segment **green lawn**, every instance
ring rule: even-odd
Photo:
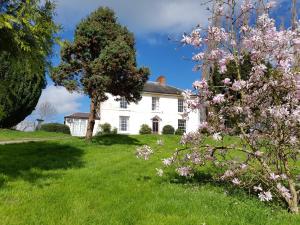
[[[63,134],[59,133],[49,132],[42,131],[32,132],[22,132],[13,130],[1,129],[0,130],[0,141],[4,141],[21,140],[33,139],[37,139],[44,138],[42,139],[49,138],[59,138],[70,137],[70,135]]]
[[[15,144],[0,146],[0,224],[7,225],[21,224],[28,225],[86,225],[99,224],[108,225],[112,224],[161,225],[172,225],[179,224],[186,225],[207,224],[248,224],[279,224],[300,224],[300,216],[291,215],[278,206],[262,203],[258,199],[240,191],[225,192],[224,187],[215,185],[202,179],[190,183],[182,182],[171,175],[157,178],[155,168],[161,165],[160,159],[168,155],[177,145],[179,137],[173,136],[150,136],[112,136],[102,137],[88,144],[84,140],[75,138],[37,143]],[[134,156],[136,145],[148,144],[160,152],[148,161],[137,160]],[[165,145],[161,147],[157,146],[155,141],[159,138],[164,139]]]

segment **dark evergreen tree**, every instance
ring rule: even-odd
[[[65,42],[61,52],[61,62],[52,75],[52,77],[56,84],[65,86],[70,91],[79,91],[84,93],[89,96],[91,100],[90,109],[86,139],[91,139],[94,127],[97,109],[99,109],[101,103],[107,99],[105,93],[111,93],[112,95],[125,97],[128,102],[137,102],[141,97],[140,93],[144,85],[148,78],[149,72],[148,68],[137,68],[134,37],[132,33],[127,30],[127,28],[119,24],[114,13],[111,9],[105,7],[101,7],[80,22],[76,28],[74,42]]]
[[[14,1],[5,0],[0,2],[0,95],[0,128],[8,128],[16,125],[27,117],[34,110],[42,91],[45,86],[45,76],[50,67],[49,59],[55,39],[55,33],[60,29],[53,21],[54,6],[50,1],[46,1],[43,5],[39,0],[25,1],[18,0]]]

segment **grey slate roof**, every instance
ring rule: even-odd
[[[70,118],[83,119],[88,119],[89,115],[89,113],[85,113],[77,112],[78,113],[74,113],[70,115],[64,117],[66,118]],[[97,115],[96,118],[98,120],[100,119]]]
[[[143,92],[157,93],[166,94],[181,95],[182,91],[183,90],[170,86],[166,85],[162,85],[157,82],[147,82],[144,86]]]

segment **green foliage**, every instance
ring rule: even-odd
[[[176,129],[175,134],[176,135],[183,135],[184,134],[184,130],[180,129]]]
[[[101,124],[100,127],[101,131],[100,129],[100,134],[104,135],[107,134],[111,134],[112,133],[111,129],[111,125],[108,123],[103,123],[105,124]]]
[[[42,91],[46,84],[45,74],[49,70],[50,66],[48,59],[52,52],[52,47],[54,43],[55,39],[54,35],[59,29],[57,25],[53,22],[54,5],[47,1],[42,5],[39,0],[25,1],[6,1],[1,2],[0,11],[1,11],[0,18],[1,23],[0,30],[0,123],[0,128],[8,128],[14,126],[23,120],[34,110]]]
[[[141,92],[145,83],[148,79],[149,71],[147,68],[137,68],[134,36],[127,28],[119,24],[114,13],[111,9],[105,7],[101,7],[85,18],[76,26],[74,41],[70,42],[68,41],[64,42],[61,52],[61,64],[53,71],[52,76],[55,84],[64,86],[71,91],[82,91],[91,98],[91,112],[92,117],[89,121],[90,128],[94,127],[94,118],[96,113],[96,109],[99,105],[99,103],[107,99],[106,93],[111,93],[112,95],[124,97],[129,102],[136,102],[141,99]],[[87,138],[91,138],[91,129],[88,129]]]
[[[146,124],[142,124],[140,129],[139,132],[139,133],[143,135],[144,134],[151,134],[152,133],[152,129]]]
[[[40,129],[41,131],[54,132],[62,133],[66,134],[70,134],[70,129],[67,125],[56,123],[49,123],[47,124],[42,124]]]
[[[112,129],[112,134],[117,134],[118,133],[118,129],[116,127]]]
[[[169,125],[165,125],[163,128],[162,133],[165,134],[174,134],[175,130],[173,126]]]

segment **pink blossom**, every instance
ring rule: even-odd
[[[225,78],[223,81],[224,84],[227,85],[231,84],[230,78]]]
[[[257,191],[255,192],[259,191],[263,191],[262,186],[261,188],[261,184],[257,185],[259,186],[255,186],[253,187],[254,191]]]
[[[222,139],[222,135],[221,137],[220,133],[214,133],[213,135],[213,139],[217,141],[223,140]]]
[[[213,101],[212,99],[213,103],[217,104],[221,104],[221,103],[225,102],[224,94],[216,94],[218,95],[214,96]]]
[[[268,192],[262,192],[258,194],[258,196],[261,202],[262,201],[271,201],[272,199],[272,195],[270,191],[266,191]]]
[[[151,149],[152,148],[146,145],[141,146],[143,147],[138,147],[136,150],[136,154],[137,158],[141,158],[145,160],[148,160],[149,159],[151,154],[153,154],[153,150]]]
[[[240,185],[241,183],[241,182],[238,178],[234,178],[233,180],[232,178],[232,183],[236,185]]]
[[[169,158],[163,159],[163,164],[166,166],[170,166],[173,162],[173,157]]]
[[[280,178],[280,176],[273,173],[270,173],[270,179],[273,180],[278,180],[276,179]]]
[[[282,184],[278,183],[277,186],[277,187],[279,191],[282,195],[284,198],[291,199],[291,195],[289,190],[284,186]]]
[[[246,82],[242,80],[237,80],[239,81],[234,81],[234,82],[231,88],[232,90],[237,91],[241,90],[246,84]]]
[[[183,166],[185,167],[180,167],[176,169],[177,173],[181,176],[187,177],[189,176],[193,176],[192,171],[192,169],[188,166]]]

